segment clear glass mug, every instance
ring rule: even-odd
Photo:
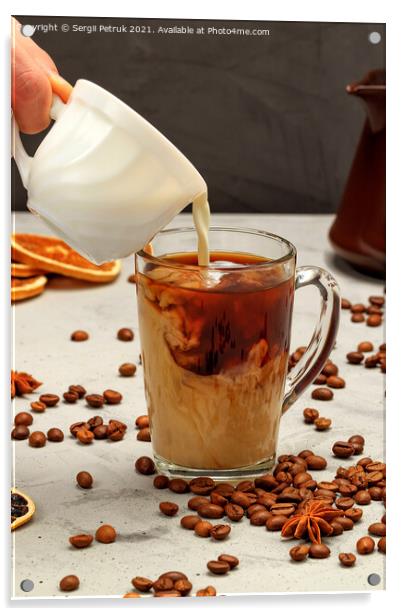
[[[163,230],[152,240],[152,254],[143,250],[136,254],[137,295],[144,381],[154,458],[159,471],[167,475],[185,477],[207,476],[222,480],[232,480],[264,474],[271,469],[275,461],[280,418],[320,372],[334,345],[339,322],[340,298],[338,285],[332,276],[321,268],[312,266],[296,268],[296,248],[285,239],[259,230],[212,227],[209,231],[211,262],[209,267],[198,266],[196,258],[197,236],[193,227]],[[320,317],[306,351],[295,367],[288,373],[288,365],[294,290],[307,285],[316,285],[321,297]]]

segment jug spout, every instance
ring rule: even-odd
[[[381,69],[377,69],[368,72],[361,80],[352,83],[346,86],[346,93],[359,97],[362,100],[365,107],[370,127],[373,133],[377,133],[385,128],[385,98],[386,94],[385,75],[385,71]]]

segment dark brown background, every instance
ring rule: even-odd
[[[208,183],[211,207],[216,212],[331,212],[336,211],[364,119],[364,110],[359,101],[349,98],[345,92],[346,84],[362,77],[368,70],[385,67],[385,26],[381,24],[306,23],[296,22],[244,22],[205,20],[152,20],[148,19],[16,16],[22,24],[68,24],[70,32],[35,32],[33,39],[52,56],[61,74],[73,84],[80,78],[86,78],[106,88],[126,102],[163,132],[197,167]],[[229,27],[270,28],[270,36],[239,36],[78,33],[72,31],[73,24],[149,25],[156,30],[158,26],[179,25]],[[25,209],[26,197],[13,163],[13,204],[15,209]],[[32,154],[44,135],[24,136],[25,146]],[[383,39],[377,46],[369,43],[368,36],[371,31],[379,31]]]

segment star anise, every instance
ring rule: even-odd
[[[43,384],[38,381],[31,375],[25,372],[21,372],[11,371],[11,398],[15,398],[15,395],[19,396],[23,396],[25,394],[31,393],[41,385]]]
[[[321,531],[328,535],[332,534],[332,528],[329,522],[337,517],[342,516],[342,512],[336,509],[329,507],[318,500],[310,500],[305,503],[301,510],[290,518],[284,525],[281,533],[283,537],[293,537],[299,539],[307,534],[311,542],[321,544]]]

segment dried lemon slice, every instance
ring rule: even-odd
[[[36,296],[42,293],[47,282],[47,276],[36,276],[34,277],[21,279],[19,278],[11,278],[11,299],[13,302],[22,300]]]
[[[121,262],[118,260],[103,264],[99,266],[95,265],[83,257],[62,240],[56,237],[44,236],[32,234],[14,234],[11,239],[12,259],[40,269],[46,272],[58,273],[65,276],[93,282],[103,283],[113,281],[119,273],[121,268]]]
[[[35,512],[35,505],[30,497],[15,488],[11,488],[11,530],[13,531],[18,527],[26,523],[31,519]]]

